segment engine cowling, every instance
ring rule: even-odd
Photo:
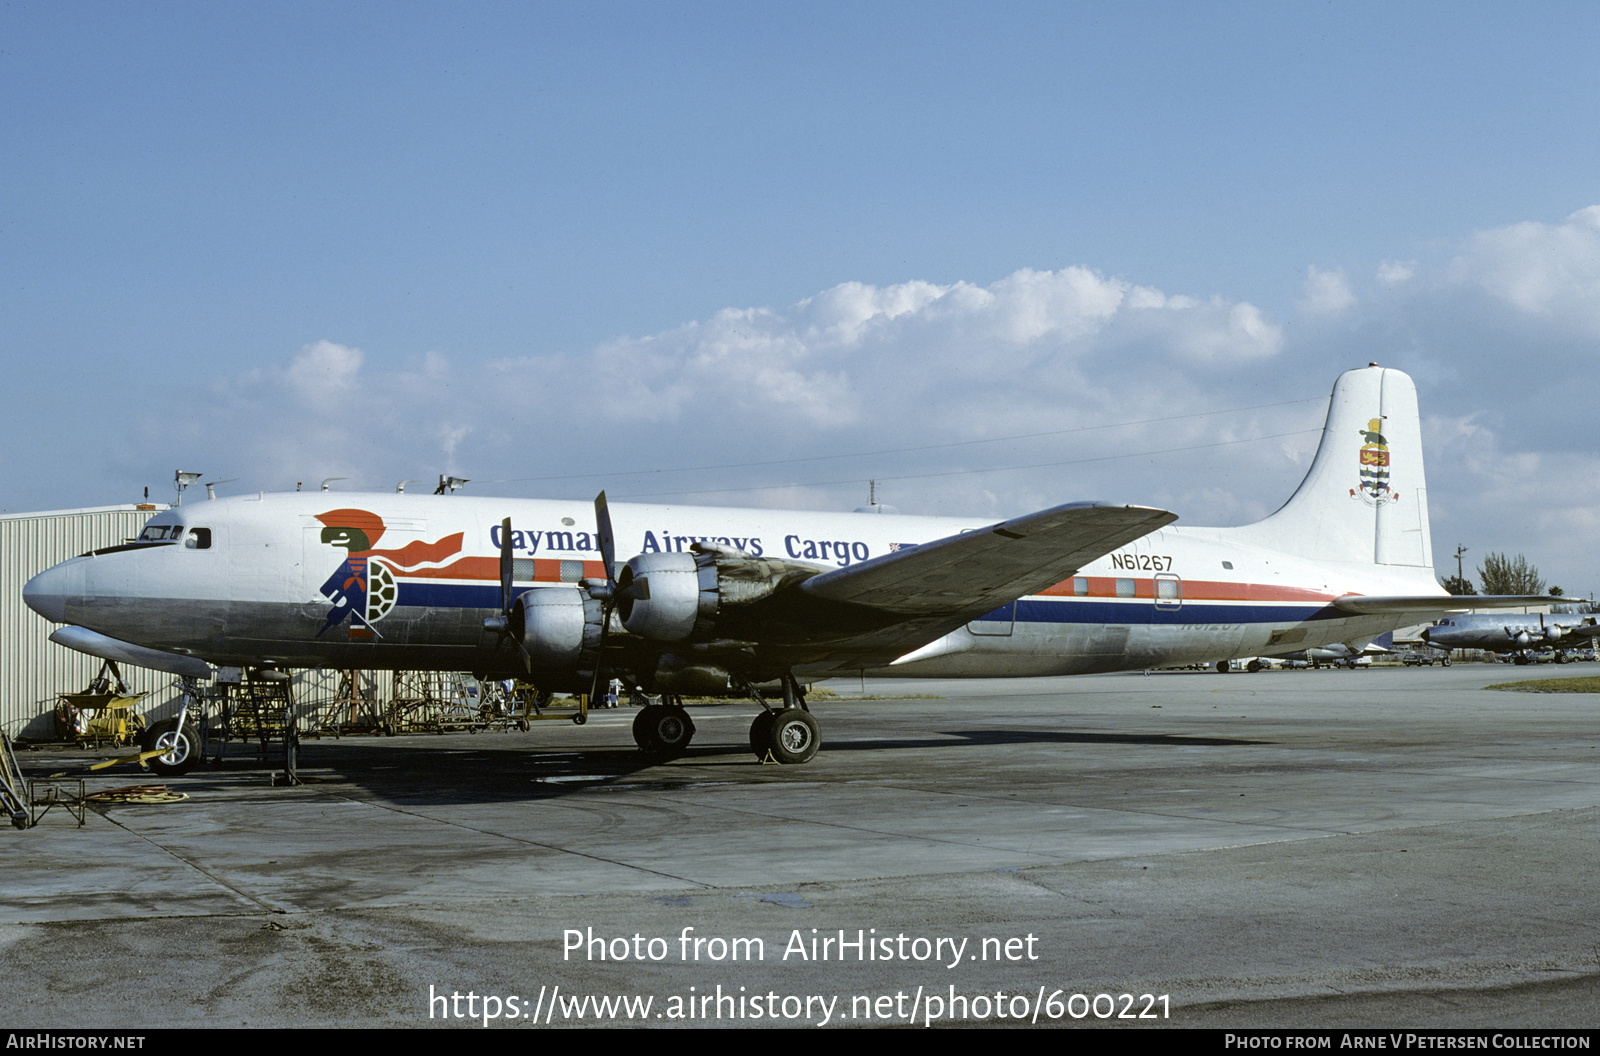
[[[728,607],[748,604],[772,594],[776,590],[818,574],[824,569],[785,560],[760,557],[706,544],[695,544],[691,552],[662,552],[638,555],[627,562],[617,577],[618,613],[627,632],[657,641],[707,641],[715,637],[718,618]]]
[[[512,633],[535,666],[553,668],[576,668],[590,666],[600,641],[602,613],[601,603],[575,588],[550,586],[530,588],[514,600],[512,614]]]
[[[624,626],[631,634],[662,641],[676,641],[695,637],[698,623],[702,638],[708,634],[718,607],[717,575],[713,559],[698,560],[705,555],[682,552],[662,552],[639,555],[629,560],[617,577],[618,611]]]

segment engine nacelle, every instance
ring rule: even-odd
[[[628,561],[617,578],[619,596],[618,609],[624,626],[630,633],[655,640],[672,641],[708,636],[718,608],[717,576],[714,558],[685,552],[660,552],[636,556]]]
[[[730,678],[727,669],[718,665],[700,663],[668,652],[659,658],[652,680],[653,691],[698,695],[721,696],[728,694]]]
[[[740,551],[696,543],[692,552],[662,552],[638,555],[627,562],[617,577],[617,609],[623,624],[630,633],[658,641],[706,641],[715,637],[717,619],[728,607],[748,604],[766,597],[778,589],[821,573],[823,569],[790,561],[753,556]]]
[[[514,635],[535,666],[558,668],[576,668],[590,665],[600,640],[602,613],[601,604],[578,589],[553,587],[533,587],[517,597],[513,604],[512,625]]]

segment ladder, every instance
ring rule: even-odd
[[[217,681],[213,694],[213,702],[220,706],[220,724],[215,732],[216,758],[218,763],[231,751],[241,755],[248,749],[260,762],[281,765],[291,784],[296,782],[298,734],[294,711],[292,684],[288,677],[262,677],[261,673],[242,672],[238,682]]]
[[[25,829],[30,825],[29,809],[24,791],[24,782],[9,737],[0,730],[0,804],[14,828]]]

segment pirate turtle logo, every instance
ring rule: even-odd
[[[1350,491],[1351,497],[1358,497],[1368,505],[1375,508],[1398,500],[1398,493],[1390,489],[1390,453],[1386,440],[1381,431],[1382,418],[1369,419],[1368,428],[1360,431],[1365,442],[1359,451],[1359,486]]]
[[[323,525],[320,542],[345,550],[347,554],[318,592],[332,604],[318,637],[347,620],[351,639],[365,639],[379,636],[372,626],[391,612],[399,601],[401,581],[407,572],[418,570],[421,565],[436,566],[441,561],[460,553],[464,536],[459,532],[433,543],[414,541],[397,550],[378,550],[375,546],[387,529],[380,517],[370,512],[346,507],[315,516]]]

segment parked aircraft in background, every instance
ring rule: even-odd
[[[1535,651],[1553,649],[1557,663],[1567,663],[1566,650],[1583,648],[1600,634],[1600,627],[1594,615],[1578,614],[1495,614],[1454,614],[1423,631],[1421,636],[1431,645],[1446,649],[1464,648],[1516,654],[1515,663],[1528,664]],[[1471,595],[1461,598],[1465,603],[1473,600]]]
[[[1272,660],[1304,662],[1312,667],[1333,666],[1355,667],[1360,659],[1391,654],[1391,650],[1368,642],[1358,641],[1348,643],[1334,643],[1324,646],[1270,655]],[[1246,671],[1259,670],[1246,666]],[[1221,661],[1218,666],[1219,672],[1223,669]]]
[[[447,496],[299,493],[228,497],[154,515],[138,541],[64,562],[35,576],[24,588],[28,605],[64,627],[51,638],[90,653],[196,677],[215,664],[284,668],[434,669],[528,678],[549,690],[586,691],[612,677],[665,700],[642,709],[633,731],[641,749],[665,757],[685,751],[695,730],[680,694],[734,687],[762,705],[749,733],[754,751],[786,763],[809,761],[821,741],[800,684],[847,673],[942,677],[1054,675],[1156,667],[1370,641],[1384,631],[1461,609],[1433,577],[1416,389],[1407,374],[1373,365],[1342,374],[1335,385],[1321,442],[1305,480],[1283,508],[1259,523],[1233,528],[1175,528],[1166,510],[1094,502],[1072,503],[996,523],[980,519],[621,504]],[[174,751],[159,761],[169,772],[193,760],[192,743],[181,719],[159,733]],[[781,686],[784,707],[769,706],[760,686]],[[617,548],[634,555],[617,567]]]

